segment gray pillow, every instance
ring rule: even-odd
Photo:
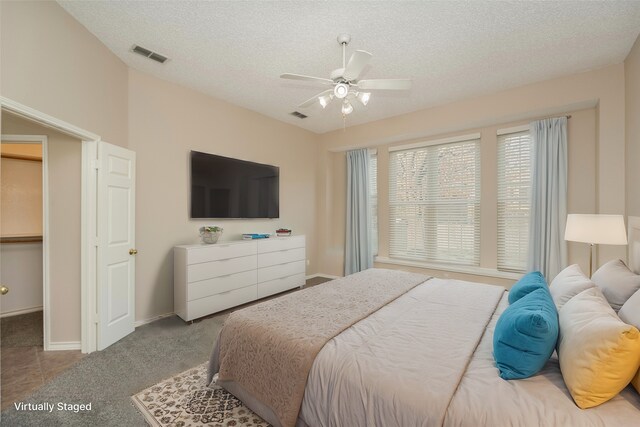
[[[618,314],[621,320],[628,324],[632,325],[640,329],[640,291],[636,291],[624,304],[620,310]]]
[[[598,286],[613,309],[618,312],[630,297],[640,289],[640,275],[633,274],[622,260],[614,260],[608,262],[599,268],[593,275],[592,280]]]
[[[585,275],[577,264],[573,264],[563,270],[555,277],[550,286],[549,290],[556,306],[559,311],[565,303],[578,294],[585,290],[595,287],[595,284]]]

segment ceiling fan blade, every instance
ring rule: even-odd
[[[323,96],[328,95],[331,93],[333,93],[333,89],[329,89],[318,94],[309,99],[298,106],[300,108],[304,108],[308,107],[317,102],[318,102],[318,98],[322,97]]]
[[[357,83],[358,89],[363,90],[407,90],[411,88],[412,82],[410,79],[374,79],[372,80],[362,80]]]
[[[343,78],[348,81],[355,80],[360,76],[373,55],[365,51],[360,50],[356,50],[352,55],[347,64],[344,70],[343,74]]]
[[[312,81],[319,82],[325,84],[331,84],[335,83],[333,81],[329,79],[316,77],[297,74],[294,74],[286,73],[279,76],[281,77],[279,78],[297,80]]]

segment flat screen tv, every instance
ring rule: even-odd
[[[205,218],[279,218],[279,167],[246,161],[194,151],[191,151],[191,186],[190,215],[192,219]]]

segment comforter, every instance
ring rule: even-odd
[[[326,342],[317,354],[309,371],[297,420],[299,426],[565,426],[631,426],[640,425],[640,396],[629,387],[611,401],[590,410],[580,410],[573,402],[564,384],[556,358],[552,357],[540,374],[526,380],[506,381],[500,378],[492,356],[493,329],[499,316],[508,305],[506,291],[501,287],[455,280],[431,279],[410,289]],[[218,381],[221,385],[238,397],[260,416],[277,426],[279,422],[270,407],[235,381]],[[219,339],[211,358],[209,380],[219,369]],[[262,348],[260,353],[267,358],[270,350]],[[397,272],[384,272],[393,276]]]
[[[219,384],[234,382],[238,387],[258,400],[270,410],[267,420],[273,424],[293,427],[297,420],[309,372],[317,354],[329,340],[429,278],[418,274],[371,269],[321,286],[294,293],[234,312],[227,319],[219,337],[218,362]]]

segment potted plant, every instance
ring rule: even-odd
[[[204,226],[199,229],[201,238],[204,243],[209,244],[215,244],[218,240],[223,231],[223,227],[213,226]]]

